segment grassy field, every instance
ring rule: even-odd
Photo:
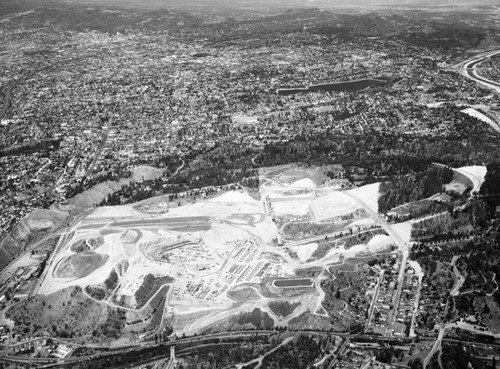
[[[117,229],[110,229],[104,228],[99,231],[99,233],[102,237],[103,236],[114,234],[122,233],[124,231]]]
[[[303,297],[309,294],[315,295],[318,292],[310,287],[297,287],[279,288],[274,286],[273,283],[275,279],[273,278],[266,278],[262,283],[254,285],[259,289],[261,295],[267,298],[276,299],[286,298]]]
[[[150,331],[155,329],[161,324],[166,300],[166,295],[168,291],[168,286],[164,286],[160,291],[150,303],[150,305],[153,311],[150,322],[145,329],[146,331]]]
[[[324,172],[321,168],[315,168],[311,167],[307,168],[303,167],[293,167],[282,171],[274,177],[281,182],[292,185],[295,182],[304,179],[309,179],[315,183],[315,184],[320,185],[328,179]]]
[[[86,240],[79,240],[72,244],[70,250],[76,253],[80,253],[91,250],[90,246],[84,241]]]
[[[299,302],[295,303],[290,303],[287,301],[273,301],[268,304],[268,305],[271,310],[277,315],[283,317],[285,317],[291,314],[300,304]]]
[[[135,298],[137,302],[136,308],[139,309],[143,307],[146,303],[159,289],[164,284],[173,282],[173,278],[169,277],[169,276],[157,278],[151,274],[149,274],[144,277],[143,283],[135,293]]]
[[[58,278],[82,278],[90,274],[105,264],[109,257],[108,255],[98,254],[97,254],[90,251],[79,254],[71,255],[62,260],[58,266],[55,273]]]
[[[297,317],[292,319],[289,323],[289,329],[298,329],[324,330],[347,331],[347,328],[343,325],[338,323],[327,317],[314,315],[309,312],[306,312]]]
[[[233,300],[239,303],[242,303],[251,300],[258,300],[261,298],[260,296],[255,289],[248,287],[244,287],[238,289],[229,291],[227,292],[227,296]]]
[[[99,301],[104,300],[107,296],[106,292],[103,287],[99,285],[94,285],[96,286],[86,286],[85,288],[85,292],[94,299]]]
[[[39,295],[17,304],[7,312],[7,316],[15,322],[14,332],[19,333],[37,335],[46,335],[64,338],[77,338],[89,342],[95,342],[99,340],[117,336],[124,325],[124,315],[122,311],[100,304],[85,296],[79,287],[71,287],[49,295]]]
[[[252,312],[242,313],[233,319],[237,319],[237,324],[242,326],[247,324],[251,324],[257,329],[272,329],[274,326],[274,321],[266,312],[262,312],[259,308],[255,308]]]
[[[348,222],[342,222],[336,223],[332,222],[318,223],[313,222],[295,223],[287,223],[283,228],[283,237],[289,240],[299,240],[310,237],[323,235],[339,231],[343,229]]]
[[[434,201],[425,199],[409,204],[402,205],[391,209],[391,212],[394,213],[400,217],[417,217],[425,214],[434,213],[438,213],[446,210],[447,208],[445,205],[437,203]]]
[[[367,287],[367,282],[371,276],[372,279],[378,275],[366,262],[356,258],[351,259],[347,259],[345,263],[330,269],[336,278],[333,280],[323,281],[321,287],[325,293],[325,298],[323,302],[323,306],[332,318],[343,325],[348,326],[354,322],[359,322],[364,320],[371,301],[366,295]],[[338,313],[342,310],[342,314]]]
[[[355,245],[363,244],[367,244],[375,235],[380,234],[386,234],[386,232],[381,229],[374,229],[367,232],[357,233],[351,235],[346,235],[350,232],[345,231],[346,236],[335,238],[330,238],[327,240],[323,240],[319,241],[317,248],[311,256],[310,260],[317,260],[322,258],[327,255],[330,250],[337,248],[344,247],[346,250]]]
[[[300,269],[296,269],[295,273],[297,277],[310,278],[314,278],[323,272],[323,267],[309,267],[311,268]]]

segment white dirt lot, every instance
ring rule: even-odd
[[[317,187],[316,183],[312,181],[312,180],[308,178],[304,178],[294,182],[290,185],[291,187],[302,188],[306,188],[313,189]]]
[[[235,191],[231,191],[222,194],[211,199],[206,202],[217,203],[245,203],[254,204],[255,206],[256,201],[250,196],[245,192]]]
[[[318,243],[311,243],[303,245],[295,246],[291,249],[296,252],[301,262],[304,263],[308,260],[317,248],[318,247]]]
[[[347,192],[351,194],[358,199],[366,204],[370,209],[376,213],[378,212],[378,203],[380,183],[374,183],[360,187],[347,191]]]
[[[96,208],[90,215],[86,217],[87,220],[91,220],[97,218],[115,218],[138,217],[144,217],[145,215],[137,210],[136,210],[131,207],[127,205],[120,206],[105,206]]]
[[[331,194],[324,197],[319,198],[310,204],[310,212],[313,219],[317,221],[321,221],[340,216],[345,214],[350,213],[360,208],[359,204],[348,196],[341,192],[335,192]]]
[[[411,239],[411,235],[412,223],[411,221],[406,221],[408,222],[399,223],[391,225],[391,227],[401,238],[404,242],[408,243]]]
[[[164,171],[150,166],[140,166],[138,167],[137,167],[133,170],[132,177],[135,182],[143,182],[141,181],[153,180],[162,177]]]
[[[369,249],[375,249],[379,247],[387,248],[389,246],[394,243],[394,239],[392,237],[385,235],[375,235],[368,243],[367,245]]]
[[[349,228],[354,227],[364,227],[374,225],[377,223],[372,219],[370,218],[364,218],[362,219],[356,220],[349,225]]]
[[[303,216],[307,215],[309,211],[310,199],[295,199],[292,198],[288,199],[275,199],[271,200],[273,210],[273,214],[277,216],[287,216],[285,215],[294,216]]]

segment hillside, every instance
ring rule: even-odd
[[[71,216],[75,217],[87,210],[101,203],[108,195],[121,188],[122,184],[126,184],[130,181],[125,179],[118,181],[110,181],[99,184],[69,200],[67,205],[63,205],[58,208],[54,206],[48,209],[36,209],[17,224],[14,228],[0,243],[0,271],[2,270],[19,255],[32,247],[35,242],[48,234],[56,231],[66,225]]]
[[[63,226],[67,221],[69,216],[68,212],[59,210],[54,207],[49,209],[37,209],[27,216],[4,238],[0,244],[0,270],[2,270],[12,261],[23,252],[37,240],[50,233],[55,231]]]

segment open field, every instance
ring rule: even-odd
[[[284,170],[277,174],[275,178],[279,181],[294,187],[314,188],[324,183],[329,178],[326,177],[321,169],[312,167],[308,168],[300,167],[291,167]]]
[[[252,300],[258,300],[262,297],[261,296],[258,292],[258,291],[251,287],[244,287],[233,290],[227,292],[227,296],[237,302],[240,303],[246,302]]]
[[[277,315],[283,317],[285,317],[293,313],[298,306],[300,306],[300,303],[290,303],[287,301],[274,301],[268,304],[269,308]]]
[[[21,332],[30,332],[44,333],[54,337],[69,338],[76,337],[85,338],[91,341],[121,336],[124,323],[119,317],[122,313],[116,309],[96,302],[86,297],[78,287],[71,287],[49,295],[40,295],[22,302],[7,312],[7,316],[16,322],[15,329]]]
[[[104,265],[109,258],[109,255],[97,254],[88,251],[84,253],[72,255],[60,261],[56,269],[55,274],[56,278],[80,278],[85,277]]]
[[[400,217],[416,217],[431,213],[438,213],[444,211],[447,209],[446,205],[438,203],[432,200],[426,199],[422,199],[424,200],[417,201],[413,203],[401,205],[394,208],[388,214],[394,214]]]
[[[313,219],[317,221],[321,221],[351,213],[360,208],[360,205],[351,198],[342,192],[336,192],[329,195],[318,199],[310,204],[309,210]]]

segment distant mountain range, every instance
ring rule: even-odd
[[[62,3],[71,4],[89,4],[107,6],[122,6],[132,8],[196,8],[200,9],[221,8],[261,9],[284,8],[307,7],[332,8],[362,8],[393,7],[397,8],[406,7],[423,7],[427,8],[450,7],[450,10],[463,8],[469,6],[495,6],[500,7],[498,0],[139,0],[141,1],[133,0],[0,0],[0,15],[12,7],[21,8],[27,8],[41,6],[48,4]]]

